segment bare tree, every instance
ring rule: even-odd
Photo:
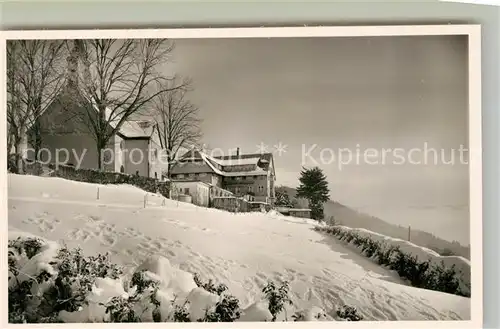
[[[172,78],[163,76],[161,71],[162,65],[168,61],[169,55],[173,49],[173,43],[165,39],[128,39],[124,40],[108,39],[91,39],[89,40],[74,40],[68,43],[71,49],[72,58],[69,63],[72,74],[69,79],[70,85],[74,87],[75,93],[71,98],[80,100],[80,105],[76,107],[80,118],[95,141],[98,154],[98,167],[102,169],[103,162],[102,151],[106,146],[111,138],[118,132],[124,122],[134,115],[138,114],[149,106],[151,101],[162,94],[182,87],[182,85],[171,85]],[[82,61],[83,67],[77,66]]]
[[[167,175],[169,177],[179,150],[197,144],[202,136],[200,127],[201,121],[198,115],[200,110],[187,98],[189,90],[190,82],[183,82],[183,88],[179,88],[160,95],[155,99],[153,108],[156,125],[156,131],[161,147],[166,154],[168,164]]]
[[[52,40],[12,40],[7,43],[7,115],[8,137],[7,150],[9,155],[14,146],[17,165],[17,171],[22,171],[22,156],[21,144],[27,140],[28,130],[36,126],[39,118],[59,93],[64,83],[63,57],[65,53],[62,41]],[[41,144],[40,135],[35,137],[35,148]]]

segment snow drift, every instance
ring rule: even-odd
[[[276,214],[254,213],[235,214],[213,209],[209,209],[171,200],[128,186],[109,186],[71,181],[58,178],[45,178],[32,176],[8,175],[9,232],[20,231],[41,236],[45,239],[66,245],[70,248],[81,247],[87,256],[109,252],[112,261],[124,267],[129,272],[160,256],[167,258],[171,266],[188,273],[197,273],[203,278],[226,284],[231,294],[238,298],[243,310],[240,320],[252,318],[250,306],[254,304],[254,309],[261,310],[262,289],[268,281],[287,280],[290,284],[291,298],[294,304],[288,315],[315,307],[321,308],[331,317],[341,305],[354,305],[366,320],[470,320],[470,299],[440,292],[410,287],[395,273],[378,265],[332,237],[325,236],[313,230],[315,222]],[[171,277],[182,278],[180,272],[168,272]],[[163,292],[164,298],[170,298],[167,292]]]
[[[190,321],[196,322],[204,318],[209,311],[213,311],[223,297],[198,286],[192,273],[180,269],[172,265],[168,259],[162,256],[151,256],[131,272],[140,273],[148,280],[152,280],[159,283],[158,288],[147,294],[140,295],[133,306],[134,313],[138,315],[141,322],[154,322],[154,311],[159,312],[162,322],[173,321],[175,317],[176,306],[185,307]],[[114,298],[127,299],[132,296],[141,288],[136,284],[131,284],[129,272],[117,278],[105,277],[96,277],[91,288],[85,297],[86,302],[74,312],[63,310],[58,312],[58,320],[68,323],[113,322],[106,307]],[[22,240],[27,238],[36,239],[41,243],[39,251],[28,260],[19,262],[27,254],[22,254],[17,260],[17,274],[10,272],[9,288],[11,289],[25,281],[30,280],[37,281],[36,277],[45,271],[54,278],[58,276],[58,265],[60,261],[56,255],[61,248],[59,244],[25,232],[11,231],[9,235],[9,242]],[[271,321],[272,317],[266,302],[261,300],[254,303],[242,310],[240,321]],[[302,321],[317,321],[322,318],[311,314],[323,314],[327,318],[324,310],[314,307],[300,312],[307,315]],[[41,297],[54,282],[50,279],[43,284],[32,284],[32,295]],[[158,304],[153,303],[151,297],[152,293]]]

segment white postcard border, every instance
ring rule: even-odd
[[[167,38],[176,39],[199,38],[256,38],[341,37],[398,36],[445,35],[468,35],[469,67],[469,155],[471,262],[472,266],[471,273],[471,321],[416,321],[338,322],[334,324],[330,322],[247,323],[242,322],[230,323],[168,323],[112,324],[55,324],[13,325],[7,323],[7,243],[8,235],[7,186],[7,158],[5,152],[0,152],[0,177],[1,185],[0,209],[4,219],[1,237],[1,287],[4,294],[1,307],[2,328],[47,328],[58,327],[85,328],[89,327],[102,328],[160,328],[165,325],[181,328],[209,327],[218,328],[250,328],[270,326],[275,328],[292,326],[298,328],[320,327],[329,328],[333,325],[342,327],[385,328],[481,328],[483,320],[483,291],[482,190],[481,95],[481,40],[480,25],[474,24],[447,25],[396,25],[293,27],[231,28],[128,29],[92,30],[44,30],[0,31],[0,47],[5,51],[0,51],[2,76],[1,75],[0,108],[2,121],[0,125],[0,137],[1,145],[6,145],[6,83],[5,79],[6,61],[5,49],[7,40],[20,39],[45,39],[136,38]]]

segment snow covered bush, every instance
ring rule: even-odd
[[[198,287],[200,287],[208,291],[209,292],[216,294],[220,296],[223,293],[228,289],[226,285],[222,284],[218,284],[217,286],[214,284],[212,279],[209,279],[205,284],[201,279],[198,274],[195,274],[193,278]]]
[[[159,288],[159,281],[156,280],[148,275],[144,269],[133,274],[130,284],[134,289],[130,289],[128,295],[113,297],[106,303],[99,303],[106,308],[105,313],[110,315],[110,322],[141,322],[140,316],[136,310],[136,304],[141,303],[144,301],[148,302],[155,307],[154,308],[151,313],[154,322],[161,322],[161,315],[159,310],[160,304],[156,296]]]
[[[10,240],[8,243],[8,248],[10,249],[12,248],[19,255],[23,253],[26,253],[27,258],[30,259],[40,251],[43,245],[43,241],[37,238],[29,238],[23,239],[19,237],[14,240]],[[14,253],[9,253],[9,256],[14,256]]]
[[[358,313],[356,308],[351,306],[343,305],[336,313],[339,318],[344,320],[347,321],[359,321],[363,320],[363,316]]]
[[[147,259],[135,269],[125,273],[121,267],[113,263],[107,255],[85,256],[80,248],[70,249],[37,237],[22,236],[9,240],[8,262],[9,268],[9,323],[22,323],[73,322],[79,323],[94,322],[223,322],[246,321],[276,321],[279,314],[286,310],[285,304],[292,305],[287,281],[278,285],[271,281],[264,287],[262,300],[256,302],[243,309],[238,299],[229,293],[226,285],[214,283],[211,279],[205,282],[196,275],[183,271],[171,265],[167,258],[157,256]],[[305,318],[313,321],[326,316],[322,310],[305,310]]]
[[[211,279],[207,283],[203,283],[199,276],[195,274],[194,279],[197,285],[211,293],[215,294],[221,297],[219,301],[216,304],[214,309],[210,311],[207,310],[204,317],[197,322],[233,322],[239,319],[240,315],[240,309],[239,300],[235,297],[231,295],[225,293],[227,290],[227,286],[223,284],[219,284],[216,286]]]
[[[118,266],[111,263],[106,255],[99,255],[95,257],[83,257],[81,249],[69,250],[65,248],[58,248],[54,244],[45,242],[41,239],[28,237],[9,241],[8,259],[9,269],[9,323],[28,323],[59,322],[58,316],[61,311],[72,312],[80,310],[87,302],[86,296],[91,290],[96,279],[105,277],[116,278],[122,273]]]
[[[413,245],[413,249],[419,249],[427,257],[423,259],[402,249],[399,245],[393,245],[390,238],[386,238],[385,241],[373,239],[369,234],[362,235],[355,230],[342,226],[316,226],[315,230],[333,235],[341,241],[354,245],[364,255],[377,261],[380,265],[385,266],[397,272],[400,277],[406,279],[415,287],[439,291],[466,297],[470,297],[470,283],[464,279],[463,272],[458,270],[455,264],[445,264],[446,257],[438,255],[434,256],[424,252],[422,248]]]
[[[295,312],[296,313],[292,315],[292,318],[294,322],[308,321],[327,321],[331,320],[324,311],[324,310],[318,307],[312,307],[306,310],[302,310]]]
[[[289,286],[287,281],[284,281],[278,288],[272,280],[262,289],[263,294],[264,293],[269,305],[268,307],[270,312],[272,316],[272,322],[276,321],[278,314],[285,310],[285,304],[293,305],[289,295]]]

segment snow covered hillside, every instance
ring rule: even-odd
[[[283,217],[279,215],[254,213],[234,214],[213,209],[208,209],[165,199],[130,186],[107,186],[75,182],[58,178],[44,178],[32,176],[9,175],[9,230],[27,232],[74,247],[81,246],[86,254],[110,251],[114,262],[131,267],[141,263],[149,256],[159,254],[181,269],[227,285],[230,292],[238,298],[242,306],[246,307],[262,297],[261,288],[270,280],[281,278],[289,281],[295,308],[302,309],[318,306],[329,312],[344,304],[355,306],[366,320],[470,320],[470,299],[443,293],[411,287],[404,284],[397,274],[382,268],[369,259],[354,252],[335,239],[312,230],[313,224],[308,221]]]

